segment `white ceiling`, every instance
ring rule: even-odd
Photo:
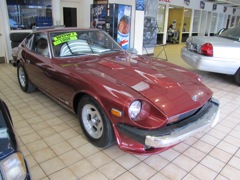
[[[211,2],[215,4],[219,4],[230,7],[240,8],[240,0],[205,0],[205,2]]]

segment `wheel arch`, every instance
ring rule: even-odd
[[[103,109],[108,117],[109,118],[110,118],[109,114],[106,109],[101,100],[98,96],[93,93],[87,91],[83,91],[78,93],[74,96],[73,101],[73,109],[75,114],[77,114],[78,108],[78,104],[82,97],[87,96],[89,96],[96,100]]]

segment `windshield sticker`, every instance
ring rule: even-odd
[[[68,33],[67,33],[56,36],[52,39],[55,41],[53,42],[54,46],[61,44],[65,42],[73,40],[77,40],[78,39],[77,37],[77,33],[75,32],[70,32]]]

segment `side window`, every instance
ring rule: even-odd
[[[31,50],[32,48],[32,44],[34,35],[32,34],[28,36],[27,36],[24,43],[27,48]]]
[[[47,39],[47,35],[43,33],[36,33],[34,36],[33,42],[32,45],[32,50],[39,54],[43,55],[44,56],[49,56],[48,43]]]

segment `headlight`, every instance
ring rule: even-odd
[[[1,161],[1,165],[0,163],[2,175],[3,179],[9,180],[16,179],[25,179],[27,172],[24,160],[21,154],[22,153],[14,153],[5,159]]]
[[[135,100],[137,101],[132,102],[129,108],[128,113],[129,111],[129,116],[133,119],[137,117],[139,114],[141,110],[142,106],[141,102],[139,100]]]

